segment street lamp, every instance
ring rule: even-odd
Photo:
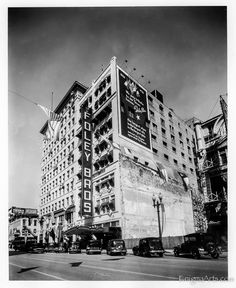
[[[162,234],[161,230],[160,217],[160,210],[159,208],[162,204],[162,196],[160,192],[158,196],[158,198],[154,193],[152,197],[153,202],[153,206],[154,208],[157,207],[158,224],[159,232],[159,238],[162,243]]]

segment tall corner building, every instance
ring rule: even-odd
[[[88,88],[76,81],[54,111],[63,117],[59,141],[51,141],[43,140],[41,192],[40,203],[40,214],[45,219],[41,237],[50,237],[50,231],[54,230],[56,241],[60,242],[63,234],[80,226],[87,226],[102,227],[107,231],[116,229],[121,232],[119,236],[127,240],[150,236],[158,236],[158,227],[157,210],[152,207],[152,196],[161,194],[163,199],[161,218],[163,237],[178,236],[194,232],[193,213],[191,194],[197,188],[197,184],[193,152],[193,130],[188,126],[170,109],[164,105],[162,95],[157,91],[149,92],[126,72],[117,65],[116,57],[112,57],[109,65]],[[45,135],[48,128],[46,123],[40,132]]]

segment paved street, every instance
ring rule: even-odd
[[[189,280],[189,277],[202,277],[206,280],[223,277],[227,278],[227,258],[221,258],[217,260],[206,257],[199,260],[183,257],[175,257],[171,255],[167,255],[162,258],[157,257],[147,258],[135,256],[130,253],[126,256],[107,256],[104,251],[102,255],[70,254],[57,254],[53,253],[43,254],[22,254],[9,256],[9,280],[59,280],[63,281],[74,280],[94,280],[98,281],[125,280],[139,281],[144,280],[160,281],[169,280]]]

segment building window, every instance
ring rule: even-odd
[[[163,146],[166,148],[167,148],[167,144],[164,140],[163,142]]]
[[[170,126],[169,124],[170,132],[174,134],[174,128],[171,124]]]
[[[157,132],[157,125],[154,123],[152,123],[154,133],[155,132]]]
[[[165,139],[166,137],[166,131],[163,127],[161,130],[162,131],[162,135]]]
[[[156,155],[158,152],[158,150],[154,148],[152,148],[152,150]]]
[[[161,118],[160,117],[161,123],[161,124],[164,128],[165,126],[165,120]]]
[[[187,146],[188,152],[188,154],[191,154],[191,150],[189,146]]]
[[[162,105],[159,105],[159,108],[160,114],[164,115],[164,109]]]
[[[184,159],[185,158],[185,154],[182,152],[181,151],[181,155]]]
[[[183,141],[180,141],[180,146],[183,150],[184,146]]]
[[[186,165],[184,164],[182,164],[183,169],[186,170]]]
[[[175,165],[178,165],[178,161],[175,159],[173,160]]]
[[[151,134],[151,138],[154,140],[158,139],[157,138],[155,135]]]
[[[150,116],[154,118],[154,112],[151,110],[149,110],[150,114]]]
[[[175,143],[175,136],[171,134],[171,141],[174,145]]]
[[[190,170],[191,174],[194,174],[194,171],[191,167]]]
[[[134,161],[137,162],[138,162],[138,157],[134,156]]]
[[[192,162],[192,158],[190,157],[189,157],[189,162],[193,163]]]
[[[169,156],[165,154],[164,155],[164,159],[167,161],[169,161]]]

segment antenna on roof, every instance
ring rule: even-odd
[[[104,70],[103,63],[101,66],[101,70],[103,73]]]

